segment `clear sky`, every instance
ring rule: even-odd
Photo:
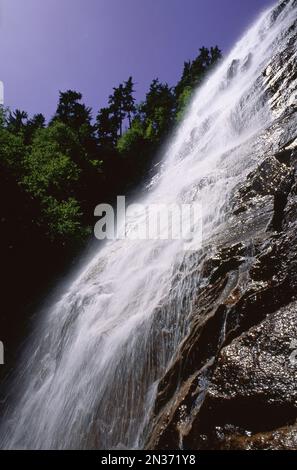
[[[184,61],[196,57],[200,46],[217,45],[225,52],[229,49],[261,11],[276,2],[276,0],[0,0],[0,77],[5,87],[5,104],[10,107],[24,109],[31,114],[41,112],[48,117],[54,113],[59,90],[74,89],[83,93],[84,101],[96,111],[105,104],[112,88],[132,75],[136,83],[137,99],[143,97],[152,79],[158,77],[171,85],[175,84],[181,73]]]

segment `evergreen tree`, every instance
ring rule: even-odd
[[[170,129],[173,122],[175,102],[175,98],[172,89],[166,84],[161,83],[158,79],[154,79],[151,83],[149,91],[146,95],[145,101],[140,105],[139,109],[140,113],[146,124],[146,132],[148,138],[157,141],[164,136]]]
[[[134,91],[135,92],[134,88],[134,84],[131,75],[128,80],[124,83],[123,92],[124,96],[124,100],[123,104],[124,110],[128,119],[129,127],[129,129],[131,129],[132,119],[132,117],[136,110],[135,103],[135,99],[133,95]]]
[[[80,102],[82,99],[82,94],[73,90],[69,90],[65,92],[60,92],[58,106],[55,114],[50,124],[57,122],[61,122],[69,127],[77,134],[80,145],[81,145],[80,152],[74,157],[77,162],[81,161],[82,165],[84,160],[86,166],[90,160],[96,160],[97,146],[95,132],[95,128],[92,123],[92,110],[84,104]]]
[[[59,120],[73,129],[77,131],[85,124],[90,125],[91,123],[91,109],[87,107],[82,103],[79,102],[82,100],[82,94],[73,90],[69,90],[65,92],[60,92],[59,97],[59,101],[57,109],[52,121]]]
[[[7,121],[7,126],[10,131],[16,134],[20,132],[25,128],[27,119],[28,119],[28,114],[24,111],[22,111],[18,109],[17,108],[14,112],[10,113],[9,114]]]
[[[121,137],[123,132],[122,133],[123,125],[123,121],[125,117],[125,90],[123,84],[120,84],[119,87],[113,88],[113,94],[109,98],[109,106],[110,112],[112,117],[111,118],[117,130],[117,134]]]
[[[40,129],[46,128],[45,127],[45,117],[41,114],[36,114],[30,119],[28,119],[25,129],[25,143],[29,145],[32,141],[36,132]]]
[[[221,58],[222,54],[219,48],[216,46],[209,49],[204,47],[200,48],[198,56],[192,61],[185,62],[183,71],[182,76],[175,88],[175,93],[177,101],[180,96],[184,91],[187,88],[192,90],[202,82],[206,75],[211,69]]]
[[[210,64],[211,66],[216,64],[216,63],[222,59],[222,52],[219,48],[218,46],[214,46],[216,47],[211,47],[210,52]]]
[[[96,127],[98,135],[98,140],[100,147],[104,149],[108,148],[108,149],[112,148],[116,145],[117,139],[117,123],[113,118],[112,112],[110,108],[106,107],[101,109],[98,114],[96,118]]]

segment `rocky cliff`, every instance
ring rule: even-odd
[[[234,192],[226,210],[228,214],[224,229],[212,242],[204,261],[202,277],[205,281],[198,290],[190,330],[159,386],[147,449],[297,449],[297,111],[297,20],[288,31],[287,48],[276,54],[263,72],[261,79],[265,85],[265,97],[274,116],[272,123],[265,131],[266,148],[259,146],[259,165]],[[276,16],[288,2],[281,2],[275,13]]]

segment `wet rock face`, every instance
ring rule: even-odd
[[[297,447],[297,431],[293,426],[297,418],[297,367],[295,338],[297,338],[297,302],[293,302],[275,313],[267,316],[265,320],[255,327],[244,333],[221,351],[214,374],[208,389],[208,394],[200,414],[199,421],[195,423],[197,434],[192,431],[185,439],[186,446],[204,448],[257,448],[257,444],[263,448],[272,448],[277,445],[279,449]],[[285,442],[287,432],[289,441]],[[277,436],[279,443],[275,442]]]
[[[170,449],[174,448],[199,449],[297,448],[297,430],[294,426],[297,419],[297,219],[296,170],[297,152],[292,149],[285,165],[275,157],[267,160],[247,179],[246,185],[238,189],[233,210],[239,214],[231,220],[229,230],[237,239],[222,246],[205,261],[202,276],[209,282],[198,290],[191,331],[182,344],[175,361],[160,382],[154,413],[153,428],[148,444],[148,448]],[[256,224],[252,233],[253,214],[257,220],[259,209],[263,217],[262,223]],[[280,211],[276,202],[281,194],[283,203]]]
[[[198,290],[194,302],[193,319],[189,333],[177,352],[175,360],[160,382],[151,423],[151,431],[146,448],[163,449],[297,449],[297,130],[297,108],[296,103],[282,109],[284,88],[291,89],[296,77],[297,60],[289,68],[291,76],[283,76],[277,73],[279,64],[296,56],[296,46],[290,43],[284,57],[276,57],[264,74],[271,100],[271,107],[277,114],[277,120],[268,131],[268,137],[274,141],[273,152],[264,156],[258,166],[234,192],[230,205],[223,239],[218,238],[215,250],[211,249],[204,263],[201,276],[205,281]]]
[[[297,337],[297,303],[293,302],[276,313],[266,317],[265,320],[242,335],[222,350],[209,391],[210,395],[217,398],[228,399],[239,396],[245,398],[257,395],[266,398],[269,404],[277,403],[281,405],[287,403],[297,407],[297,388],[295,383],[297,371],[295,367],[297,362],[291,351],[296,349],[294,343]]]

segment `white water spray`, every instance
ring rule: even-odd
[[[1,448],[49,449],[96,448],[142,448],[145,438],[145,429],[151,410],[158,382],[166,370],[187,330],[191,316],[191,301],[199,283],[199,264],[206,254],[206,248],[194,253],[185,253],[182,240],[120,240],[109,242],[98,252],[61,297],[44,315],[35,331],[33,344],[28,348],[14,386],[19,390],[4,419],[0,431]],[[263,73],[274,54],[286,46],[286,33],[297,13],[293,1],[288,1],[287,6],[278,13],[272,10],[264,13],[196,94],[185,118],[166,153],[159,177],[142,201],[145,205],[200,202],[203,212],[203,239],[205,248],[214,233],[222,229],[226,214],[226,205],[233,190],[259,162],[259,149],[265,150],[265,129],[276,119],[271,111]]]

